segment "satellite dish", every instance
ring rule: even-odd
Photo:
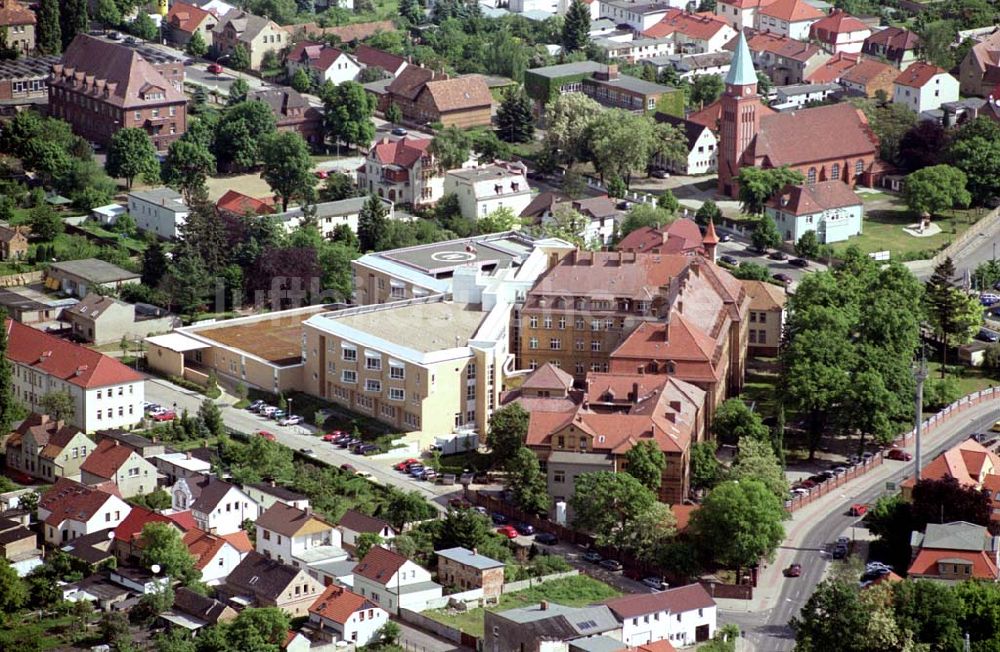
[[[153,574],[157,574],[160,572],[161,568],[159,564],[154,564],[151,566],[151,570]]]

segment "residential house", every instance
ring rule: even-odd
[[[594,242],[604,244],[610,244],[625,213],[618,203],[605,195],[579,200],[572,200],[558,193],[547,191],[537,194],[519,216],[523,219],[530,220],[533,225],[549,225],[557,220],[557,213],[564,211],[577,212],[584,220],[577,234],[586,243]]]
[[[340,49],[327,44],[310,41],[301,41],[295,45],[286,57],[285,64],[287,73],[290,79],[299,69],[304,69],[316,83],[321,84],[329,81],[335,85],[348,81],[355,81],[363,67],[354,56]]]
[[[300,509],[280,502],[275,502],[256,519],[256,551],[269,559],[273,558],[296,567],[308,568],[314,564],[329,561],[342,561],[347,559],[348,555],[341,547],[341,533],[335,526],[321,519],[313,514],[311,508]]]
[[[145,526],[156,523],[170,526],[182,535],[189,529],[193,528],[190,522],[190,512],[172,515],[164,515],[140,506],[134,506],[128,514],[111,532],[110,538],[112,543],[111,552],[114,556],[118,565],[124,566],[139,561],[146,543],[142,537]]]
[[[155,455],[150,458],[159,472],[165,479],[164,486],[173,486],[181,477],[186,479],[199,475],[203,476],[211,473],[211,463],[194,457],[190,452],[172,452]]]
[[[292,42],[286,29],[266,17],[257,16],[244,11],[231,11],[220,18],[212,33],[212,42],[215,50],[221,55],[231,56],[237,44],[242,45],[248,54],[251,70],[259,70],[266,52],[278,53]]]
[[[36,57],[22,57],[0,61],[0,115],[11,115],[28,107],[48,104],[48,83],[53,65],[59,61],[59,56],[47,55]]]
[[[916,62],[907,67],[894,81],[893,102],[905,106],[918,114],[940,108],[942,103],[958,101],[959,97],[959,82],[944,69],[926,62]]]
[[[309,622],[323,634],[331,637],[334,642],[341,641],[353,643],[359,646],[367,646],[374,639],[381,629],[388,621],[389,614],[371,600],[340,586],[334,584],[327,587],[322,594],[309,609]]]
[[[862,200],[848,185],[838,178],[795,186],[786,186],[765,203],[765,211],[776,223],[784,241],[798,242],[806,231],[815,231],[819,243],[826,244],[843,241],[862,232],[864,208]]]
[[[431,139],[415,139],[410,136],[393,140],[386,137],[369,149],[365,160],[357,170],[357,185],[364,191],[400,204],[407,204],[419,208],[435,204],[444,195],[444,176],[439,173],[434,155],[430,150]]]
[[[676,652],[676,648],[667,641],[661,641],[635,646],[626,646],[618,639],[608,635],[603,635],[571,641],[568,645],[568,652]]]
[[[833,95],[843,91],[842,87],[833,83],[818,83],[814,84],[796,84],[774,88],[775,96],[769,107],[777,111],[792,111],[804,108],[812,104],[825,102]]]
[[[671,9],[671,5],[665,2],[630,2],[626,0],[602,0],[599,7],[600,17],[610,19],[619,25],[626,24],[633,30],[637,32],[643,32],[659,22],[666,16]]]
[[[140,230],[151,233],[162,239],[171,240],[175,239],[179,236],[190,210],[181,194],[172,188],[163,187],[147,190],[134,190],[129,193],[127,199],[128,213],[135,221],[136,225]]]
[[[231,571],[223,584],[217,586],[216,591],[221,599],[239,609],[246,607],[274,607],[280,609],[293,618],[308,616],[309,608],[323,592],[323,586],[303,570],[265,557],[257,552],[249,552],[236,568]]]
[[[447,75],[417,66],[406,66],[386,88],[379,100],[379,109],[384,112],[390,104],[396,104],[406,120],[421,124],[440,122],[444,127],[454,126],[462,128],[490,125],[493,99],[482,75],[466,75],[452,78]]]
[[[911,536],[912,561],[907,574],[912,579],[930,579],[950,583],[973,580],[982,580],[994,582],[1000,580],[1000,537],[991,534],[986,527],[962,521],[944,523],[928,523],[924,532],[914,531]]]
[[[25,56],[34,52],[35,46],[36,15],[29,7],[18,0],[0,0],[0,29],[5,30],[3,34],[5,41],[2,45],[15,51],[21,56]]]
[[[841,75],[839,84],[851,94],[859,95],[870,98],[875,98],[882,95],[887,98],[891,98],[893,93],[893,85],[899,71],[889,64],[869,58],[862,58],[856,64]]]
[[[750,325],[748,353],[753,356],[773,358],[778,356],[782,340],[787,296],[784,290],[769,282],[753,280],[744,280],[743,284],[751,298],[749,317]]]
[[[186,116],[187,98],[162,72],[135,49],[85,34],[78,34],[66,49],[60,62],[52,66],[52,78],[49,84],[49,111],[51,115],[69,122],[75,133],[89,140],[106,146],[117,131],[125,126],[144,129],[150,137],[156,150],[163,152],[186,131]],[[181,77],[183,81],[183,67],[179,65]]]
[[[28,237],[22,228],[18,227],[14,227],[0,226],[0,260],[10,261],[11,260],[20,260],[26,258],[28,251]]]
[[[633,594],[607,600],[603,603],[612,611],[622,627],[622,642],[631,646],[665,640],[677,647],[685,647],[710,640],[715,633],[717,621],[717,604],[701,584],[695,583],[650,594]]]
[[[917,60],[921,41],[920,37],[913,32],[903,28],[892,26],[874,30],[865,41],[862,48],[864,54],[886,60],[898,69],[904,69]]]
[[[329,239],[333,237],[338,227],[345,226],[350,229],[353,233],[357,234],[360,216],[368,200],[368,196],[363,195],[335,201],[315,204],[310,208],[312,215],[307,215],[301,206],[294,207],[285,212],[276,214],[272,217],[283,229],[288,234],[294,233],[307,219],[311,220],[324,238]],[[386,217],[390,220],[396,219],[394,203],[383,198],[381,202],[386,212]]]
[[[855,53],[861,52],[865,42],[872,34],[870,27],[865,23],[840,9],[836,9],[829,14],[812,23],[809,30],[809,39],[819,42],[829,52],[833,54],[840,52]]]
[[[218,535],[232,534],[241,530],[243,522],[247,520],[255,521],[259,516],[258,505],[237,486],[210,476],[194,476],[178,479],[171,489],[172,503],[172,511],[192,511],[197,528]]]
[[[504,583],[504,562],[498,561],[463,547],[457,547],[435,551],[437,558],[437,576],[439,581],[459,591],[465,591],[478,588],[483,589],[483,598],[488,602],[498,602]]]
[[[353,509],[348,509],[337,524],[342,536],[343,544],[353,549],[356,547],[358,539],[362,534],[377,534],[385,543],[395,537],[398,533],[389,523],[381,519],[363,514]]]
[[[712,130],[704,125],[671,115],[657,112],[654,116],[657,122],[669,124],[677,128],[685,135],[687,147],[687,157],[682,160],[664,158],[658,155],[656,159],[657,164],[663,168],[679,174],[690,175],[707,174],[715,171],[717,167],[717,139]]]
[[[708,75],[715,75],[724,76],[728,72],[733,53],[727,50],[722,51],[706,54],[672,55],[666,63],[675,69],[681,79],[691,81],[697,76]],[[658,65],[658,60],[642,61],[654,65]]]
[[[0,559],[5,559],[20,577],[24,577],[36,567],[42,564],[41,553],[37,546],[37,536],[35,532],[29,529],[17,521],[5,518],[0,518]]]
[[[23,324],[40,325],[44,328],[50,322],[55,325],[59,315],[64,307],[72,305],[78,300],[74,298],[56,298],[28,286],[22,286],[13,288],[0,289],[0,307],[7,311],[9,317]]]
[[[747,37],[747,43],[755,67],[768,76],[774,85],[779,86],[819,81],[811,78],[813,72],[827,61],[832,56],[817,45],[781,36],[771,32],[757,32]],[[737,39],[727,45],[727,49],[735,50],[736,43],[739,39],[739,34]]]
[[[584,607],[567,607],[551,602],[544,601],[538,604],[502,611],[485,611],[484,616],[483,652],[502,652],[506,650],[517,650],[521,652],[545,652],[549,650],[568,650],[567,643],[606,634],[613,638],[620,638],[621,625],[608,607],[604,605],[595,605]]]
[[[993,90],[1000,81],[1000,29],[976,42],[967,53],[960,64],[959,69],[960,91],[962,95],[973,95],[981,97],[987,97],[993,94]]]
[[[112,357],[8,319],[6,326],[8,335],[7,359],[13,364],[13,395],[32,411],[41,411],[41,398],[51,392],[68,392],[73,399],[74,409],[72,416],[66,416],[66,423],[87,432],[110,427],[130,427],[142,419],[144,394],[144,377]]]
[[[210,586],[222,584],[230,574],[252,550],[252,545],[245,532],[235,533],[224,537],[207,533],[197,528],[192,528],[183,534],[182,540],[189,552],[195,559],[195,566],[201,573],[201,581]]]
[[[660,111],[680,116],[683,111],[683,93],[677,89],[626,75],[620,74],[617,64],[603,64],[591,61],[582,61],[532,69],[525,72],[525,88],[528,95],[535,103],[535,112],[540,115],[544,113],[544,107],[561,94],[572,92],[581,92],[606,107],[623,109],[635,112]]]
[[[262,101],[270,107],[275,117],[278,131],[289,131],[297,133],[312,146],[321,146],[324,140],[323,114],[319,107],[313,106],[299,93],[293,89],[285,87],[263,90],[251,91],[248,95],[249,100]]]
[[[964,487],[981,489],[989,476],[1000,475],[1000,456],[985,448],[973,438],[969,438],[932,459],[921,471],[921,478],[939,480],[952,478]],[[911,501],[915,481],[912,476],[903,481],[900,485],[901,494],[904,500]]]
[[[802,173],[809,185],[818,181],[839,179],[851,186],[859,182],[872,184],[879,171],[875,165],[879,147],[878,140],[862,111],[847,103],[809,108],[794,112],[761,114],[762,103],[757,91],[757,76],[746,39],[742,33],[738,38],[733,62],[726,80],[726,89],[719,101],[722,108],[720,129],[718,191],[729,197],[738,197],[738,177],[740,168],[746,165],[762,168],[790,167]],[[827,134],[824,139],[817,134]]]
[[[619,241],[616,247],[618,251],[634,253],[652,253],[692,255],[705,253],[703,237],[697,224],[690,218],[681,218],[661,227],[641,227],[631,232]]]
[[[401,72],[406,68],[408,64],[407,60],[403,57],[383,51],[362,43],[358,45],[353,53],[355,58],[360,64],[366,68],[378,68],[385,72],[386,75],[393,78],[398,77]]]
[[[862,59],[862,55],[841,52],[832,56],[810,73],[807,79],[809,83],[816,84],[839,83],[842,76],[857,66]]]
[[[172,625],[176,625],[186,630],[195,632],[205,627],[230,622],[236,619],[238,614],[236,610],[213,598],[203,596],[186,587],[179,587],[174,589],[174,600],[172,608],[163,613],[159,617]]]
[[[117,527],[128,514],[132,507],[119,496],[65,478],[61,478],[56,481],[55,485],[41,496],[38,507],[38,519],[43,525],[43,537],[47,543],[56,546],[100,530]]]
[[[398,614],[400,608],[421,612],[427,608],[427,601],[442,597],[442,587],[431,580],[430,572],[399,554],[381,546],[373,546],[355,568],[353,575],[353,591],[379,605],[390,614]]]
[[[615,60],[620,59],[633,64],[638,60],[668,56],[676,52],[676,43],[672,35],[660,37],[636,38],[628,40],[623,40],[616,35],[612,37],[595,39],[591,42],[597,47],[604,51],[607,60]]]
[[[463,217],[474,220],[488,215],[501,208],[509,208],[515,215],[519,215],[531,201],[531,190],[526,177],[526,168],[523,163],[498,162],[492,164],[484,165],[475,168],[451,170],[444,176],[444,194],[453,194],[457,196]]]
[[[69,295],[82,298],[99,288],[110,290],[118,290],[124,285],[133,283],[138,284],[141,280],[141,274],[127,270],[97,258],[84,259],[54,262],[50,264],[46,273],[45,285],[47,289],[61,291]]]
[[[61,477],[79,479],[80,468],[90,452],[94,450],[95,443],[79,429],[60,421],[52,420],[47,414],[31,413],[7,439],[5,445],[5,457],[7,467],[35,477],[50,483]]]
[[[163,442],[158,440],[155,436],[151,439],[128,431],[113,428],[94,431],[95,442],[99,444],[105,440],[113,440],[133,450],[141,457],[148,459],[165,453],[166,448]]]
[[[89,485],[109,483],[115,486],[122,497],[127,498],[152,492],[157,488],[157,469],[153,464],[116,440],[104,440],[98,444],[81,466],[82,482]]]
[[[227,214],[234,217],[243,217],[249,215],[263,215],[275,213],[275,201],[274,196],[258,198],[251,197],[236,190],[229,189],[216,201],[216,209],[221,214]]]
[[[166,32],[172,42],[179,46],[186,46],[195,33],[199,33],[207,46],[211,46],[213,42],[213,31],[218,23],[218,18],[213,12],[192,4],[177,1],[169,8],[166,18]]]
[[[733,28],[738,31],[755,27],[757,23],[757,13],[760,7],[767,4],[768,0],[720,0],[716,5],[715,14],[718,18],[732,24]]]
[[[273,481],[268,482],[248,483],[241,486],[243,490],[258,506],[261,512],[268,510],[274,503],[279,503],[304,510],[310,507],[309,497]]]
[[[796,40],[807,41],[810,37],[810,29],[813,24],[824,17],[824,13],[804,0],[775,0],[761,4],[756,13],[756,21],[755,28],[763,32],[774,33],[780,36]]]
[[[150,333],[168,331],[181,325],[180,318],[154,306],[140,306],[122,301],[110,296],[103,296],[96,293],[90,293],[77,303],[63,310],[59,320],[70,324],[73,338],[79,341],[100,345],[121,342],[123,338],[131,342],[135,343]]]
[[[726,22],[709,15],[688,12],[682,9],[673,8],[668,10],[661,20],[648,28],[641,31],[643,37],[657,39],[668,38],[673,45],[669,52],[657,53],[653,55],[666,54],[710,54],[722,51],[725,45],[736,36],[736,31]]]

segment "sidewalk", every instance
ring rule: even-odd
[[[748,601],[744,600],[717,598],[715,600],[720,610],[759,612],[773,608],[779,601],[785,581],[782,570],[790,564],[801,547],[802,541],[817,522],[840,504],[859,495],[885,486],[886,480],[906,469],[908,476],[912,471],[912,462],[904,466],[887,461],[867,474],[798,510],[785,522],[786,538],[779,548],[774,562],[763,567],[759,575],[753,598]],[[938,450],[968,428],[970,422],[994,412],[1000,408],[1000,401],[986,401],[959,414],[948,424],[935,429],[922,440],[924,452],[923,463],[927,463],[938,454]],[[912,451],[912,445],[906,449]]]

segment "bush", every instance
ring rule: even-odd
[[[221,390],[216,386],[211,388],[205,387],[195,382],[176,376],[170,376],[166,379],[172,383],[189,390],[198,392],[205,395],[210,398],[215,399],[221,397]]]
[[[924,391],[923,401],[925,409],[933,411],[939,410],[959,399],[961,396],[961,392],[957,378],[946,376],[948,377],[927,382]]]

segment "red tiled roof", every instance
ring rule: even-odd
[[[655,593],[626,595],[606,600],[602,602],[621,619],[638,617],[658,612],[666,611],[670,614],[679,614],[698,609],[713,607],[716,603],[700,583],[695,583]]]
[[[894,83],[903,86],[915,88],[921,88],[928,83],[935,77],[941,74],[948,74],[946,70],[940,67],[921,61],[913,63],[907,68],[895,79]]]
[[[332,621],[344,625],[354,613],[367,609],[380,608],[364,597],[338,585],[330,585],[309,609],[309,613]]]
[[[232,534],[221,535],[221,538],[223,538],[241,553],[249,552],[253,550],[253,545],[249,538],[248,534],[245,531],[241,530]]]
[[[0,2],[0,26],[28,25],[32,25],[36,24],[36,17],[33,11],[21,3],[14,0],[7,0],[4,2]]]
[[[409,169],[423,157],[427,154],[432,139],[416,139],[405,137],[397,140],[383,140],[374,147],[374,155],[382,165],[395,165]]]
[[[187,530],[196,527],[196,523],[193,514],[189,509],[185,511],[177,512],[167,515],[170,520],[182,528],[182,530]]]
[[[376,66],[393,75],[406,61],[404,58],[372,47],[361,43],[356,49],[353,56],[361,63],[368,67]]]
[[[130,544],[136,543],[141,537],[142,531],[146,524],[151,523],[162,523],[175,524],[177,523],[167,516],[162,515],[140,506],[134,506],[128,515],[125,517],[114,531],[114,539]],[[183,531],[184,528],[179,528]]]
[[[816,20],[824,17],[824,13],[803,0],[775,0],[764,6],[761,7],[758,13],[781,20],[791,22],[799,22],[809,20]]]
[[[890,26],[872,33],[866,40],[866,45],[880,45],[886,48],[896,50],[909,50],[917,48],[921,42],[919,36],[913,32],[902,28]]]
[[[434,104],[439,112],[443,112],[467,110],[492,105],[493,99],[483,77],[477,73],[454,78],[430,81],[425,84],[426,91],[430,94]]]
[[[849,104],[837,104],[762,116],[755,146],[755,155],[758,161],[767,161],[773,168],[785,165],[793,167],[816,161],[852,160],[867,156],[874,156],[878,151],[878,140],[861,111]]]
[[[674,504],[669,507],[676,520],[675,528],[677,533],[681,533],[685,531],[689,525],[692,514],[698,509],[699,505]]]
[[[106,439],[101,441],[95,449],[87,458],[80,467],[82,471],[89,473],[102,478],[113,479],[118,471],[134,452],[131,448],[121,445],[118,440]]]
[[[766,202],[768,206],[796,216],[814,214],[826,210],[859,205],[863,203],[856,193],[846,184],[838,179],[810,184],[805,184],[797,186],[787,186]]]
[[[259,215],[270,214],[274,212],[274,201],[273,197],[257,198],[251,197],[235,190],[228,190],[216,203],[217,210],[226,211],[241,216],[249,214],[255,214]]]
[[[717,100],[698,111],[691,114],[687,117],[688,121],[703,125],[711,130],[718,135],[721,115],[721,101]],[[768,115],[774,114],[776,111],[765,105],[758,106],[758,115],[762,117]]]
[[[400,568],[408,561],[406,557],[380,546],[374,546],[357,565],[354,569],[354,573],[384,586]]]
[[[678,32],[692,39],[707,40],[714,36],[720,31],[730,26],[726,23],[713,17],[694,14],[672,7],[659,22],[641,33],[645,38],[662,38]]]
[[[358,23],[336,27],[321,28],[317,23],[301,23],[281,27],[295,38],[299,35],[317,35],[326,36],[333,35],[338,37],[342,43],[364,40],[380,32],[396,32],[395,23],[389,20],[363,23]]]
[[[60,478],[53,487],[42,496],[39,501],[39,507],[49,511],[50,515],[44,520],[47,524],[56,526],[67,520],[74,520],[84,522],[93,517],[113,495],[65,478]]]
[[[810,33],[811,37],[834,43],[837,35],[847,33],[870,30],[869,26],[851,15],[836,9],[834,12],[818,20],[810,26]]]
[[[8,359],[64,381],[85,388],[95,388],[141,381],[143,377],[117,360],[93,350],[8,319],[6,324],[8,336]]]
[[[228,542],[222,537],[210,534],[199,529],[195,528],[184,533],[182,540],[185,545],[192,556],[196,557],[195,566],[200,570],[204,569],[214,558],[218,553]]]
[[[796,40],[766,32],[755,32],[747,36],[747,43],[751,52],[768,52],[780,57],[805,62],[817,54],[822,54],[823,50],[817,45]],[[735,50],[736,37],[724,47],[728,50]]]
[[[209,17],[214,17],[211,13],[197,6],[181,2],[175,2],[170,8],[167,15],[168,24],[173,28],[190,34],[195,32],[202,24],[205,19]]]
[[[1000,457],[990,451],[974,440],[970,438],[937,456],[921,470],[921,478],[940,480],[949,477],[955,478],[961,485],[979,487],[979,480],[985,466],[994,473],[1000,472]],[[915,479],[911,476],[902,482],[901,487],[911,487],[915,485]]]
[[[573,387],[574,380],[572,375],[555,366],[550,363],[545,363],[530,373],[523,381],[521,387],[531,389],[548,389],[567,390]]]
[[[911,576],[935,577],[939,575],[938,563],[952,559],[963,560],[972,564],[972,578],[996,581],[1000,575],[994,559],[985,551],[978,552],[961,550],[921,549],[911,564],[907,574]]]
[[[860,54],[841,52],[835,55],[818,67],[805,78],[807,82],[820,84],[825,83],[833,83],[839,80],[843,75],[856,66],[861,59]]]
[[[739,9],[759,8],[768,5],[772,0],[721,0],[719,4],[724,4],[735,7]]]
[[[865,86],[880,76],[884,76],[891,72],[893,80],[898,73],[893,66],[874,59],[863,58],[854,66],[845,72],[839,79],[843,82],[849,82]]]

